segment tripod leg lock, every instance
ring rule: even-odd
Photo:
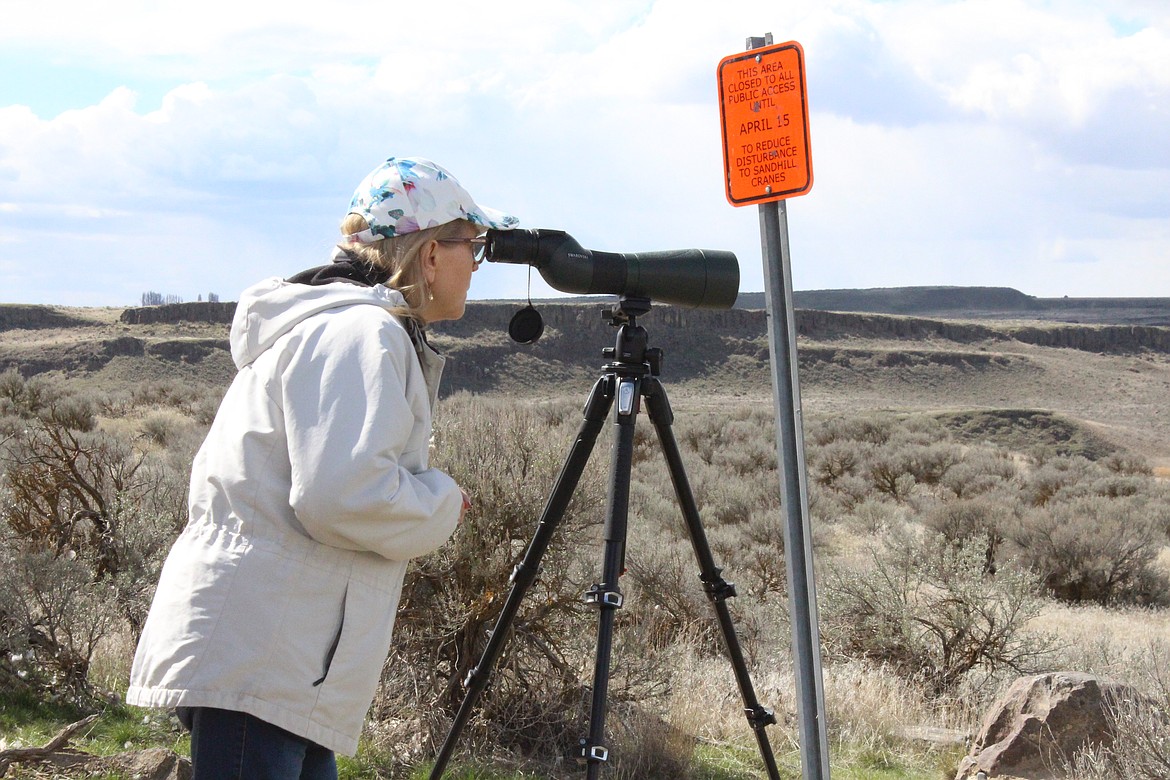
[[[745,714],[752,729],[758,731],[769,725],[777,724],[777,720],[773,710],[759,705],[754,707],[745,709]]]
[[[618,591],[603,591],[600,586],[595,585],[583,595],[582,599],[585,604],[593,607],[618,609],[622,607],[624,603],[624,596]]]
[[[530,568],[526,566],[523,560],[514,566],[509,577],[509,585],[514,585],[519,581],[523,580],[526,586],[532,583],[539,574],[539,567]]]
[[[609,751],[605,746],[599,745],[591,745],[587,739],[580,739],[577,755],[577,760],[583,763],[604,763],[608,761]]]
[[[700,574],[700,578],[703,582],[705,591],[711,601],[722,601],[737,596],[736,588],[734,584],[726,581],[720,575],[722,570],[716,569],[711,579],[707,579]]]
[[[477,666],[468,670],[463,680],[463,689],[468,690],[474,688],[479,688],[483,686],[477,685],[481,680],[486,686],[486,675],[482,674],[481,669]]]

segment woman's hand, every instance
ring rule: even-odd
[[[462,509],[459,518],[459,522],[461,523],[469,510],[472,508],[472,502],[467,492],[461,489],[462,499]]]

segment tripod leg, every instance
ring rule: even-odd
[[[761,756],[772,779],[779,780],[780,776],[765,728],[777,722],[774,714],[758,702],[732,621],[726,599],[736,595],[734,585],[721,578],[721,571],[715,564],[672,430],[673,414],[663,386],[656,378],[646,378],[643,393],[646,398],[648,414],[657,432],[681,509],[683,513],[691,543],[700,567],[700,578],[715,610],[727,652],[731,662],[744,705],[747,719],[755,734]]]
[[[623,377],[619,380],[617,390],[618,406],[615,413],[617,433],[612,452],[610,492],[604,536],[605,542],[602,581],[585,595],[586,603],[598,608],[598,631],[588,737],[580,741],[579,757],[587,763],[587,780],[597,780],[602,766],[608,759],[608,749],[603,744],[615,617],[615,611],[622,606],[623,599],[618,580],[624,570],[628,515],[629,483],[633,455],[634,429],[640,397],[638,378]]]
[[[440,780],[452,754],[459,735],[470,717],[475,703],[486,686],[493,667],[503,649],[509,630],[525,594],[538,575],[540,562],[571,499],[613,401],[613,378],[607,374],[596,382],[586,402],[583,421],[543,511],[537,529],[520,562],[514,569],[510,579],[512,586],[478,663],[468,673],[464,682],[466,693],[446,738],[438,754],[430,775],[431,780]]]

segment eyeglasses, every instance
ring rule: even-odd
[[[436,239],[441,243],[458,243],[469,244],[473,253],[473,262],[476,269],[483,263],[486,258],[487,236],[479,236],[471,238],[446,238]]]

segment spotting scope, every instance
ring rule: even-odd
[[[564,231],[543,229],[523,229],[505,230],[489,229],[487,233],[486,257],[487,261],[515,264],[527,264],[535,268],[549,285],[562,292],[578,294],[612,294],[628,297],[646,298],[657,302],[697,308],[729,308],[734,305],[739,289],[739,268],[736,256],[730,251],[692,249],[630,253],[601,252],[586,249]]]

